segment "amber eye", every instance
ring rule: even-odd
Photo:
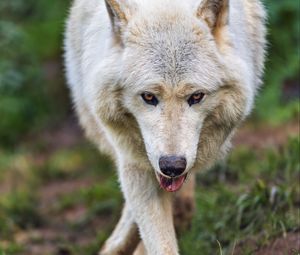
[[[193,96],[192,94],[188,100],[188,104],[191,106],[193,105],[201,102],[205,95],[205,94],[201,92],[196,92],[198,93],[194,93]]]
[[[148,92],[145,92],[141,94],[141,96],[143,99],[147,104],[156,106],[158,103],[158,99],[152,94]]]

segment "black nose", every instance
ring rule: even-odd
[[[186,161],[185,157],[171,156],[161,156],[159,160],[159,166],[162,173],[170,177],[175,177],[179,176],[185,171],[186,167]]]

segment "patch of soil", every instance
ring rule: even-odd
[[[257,251],[256,250],[255,255],[299,255],[300,253],[300,232],[295,232],[297,233],[288,233],[285,237],[281,237],[277,238],[268,245],[263,247]]]
[[[85,178],[83,179],[72,179],[60,181],[53,181],[48,183],[41,188],[39,192],[40,201],[41,201],[40,207],[43,208],[49,208],[49,205],[53,204],[56,200],[57,201],[60,196],[80,190],[80,189],[88,187],[93,184],[93,180],[90,178]]]
[[[283,236],[278,237],[272,240],[267,244],[261,247],[259,247],[256,240],[252,239],[247,239],[241,242],[235,247],[233,252],[232,253],[232,254],[237,255],[244,255],[246,251],[245,252],[245,247],[247,247],[247,254],[258,255],[299,255],[300,253],[300,232],[298,231],[296,232],[290,232]]]
[[[99,229],[109,229],[115,219],[110,215],[96,215],[89,219],[87,218],[89,214],[88,210],[84,205],[79,202],[73,206],[63,209],[58,209],[57,204],[60,198],[65,195],[71,194],[76,191],[94,184],[97,181],[90,178],[85,178],[81,179],[74,179],[59,181],[54,181],[47,183],[38,190],[39,196],[39,200],[38,211],[44,221],[42,225],[37,229],[20,232],[15,235],[15,241],[25,249],[20,255],[46,255],[73,254],[68,247],[78,246],[82,247],[91,245],[95,240]]]
[[[299,128],[299,121],[295,121],[287,123],[282,125],[274,127],[270,126],[254,125],[247,123],[238,130],[232,142],[236,145],[243,145],[255,149],[263,149],[267,148],[278,147],[286,143],[289,137],[294,136],[299,136],[300,133]]]
[[[56,124],[51,127],[47,128],[38,134],[31,134],[25,140],[25,144],[30,144],[31,140],[39,141],[43,148],[42,152],[46,153],[50,153],[56,150],[64,148],[70,148],[81,143],[86,138],[84,138],[82,129],[79,127],[78,122],[75,116],[70,116],[67,120],[59,124]]]
[[[48,255],[73,254],[68,249],[68,247],[78,246],[82,247],[94,244],[97,235],[101,229],[106,230],[111,228],[115,220],[113,215],[94,215],[91,217],[87,207],[79,201],[70,207],[60,208],[60,202],[63,197],[91,186],[100,180],[91,176],[82,176],[80,177],[71,177],[60,180],[51,180],[43,182],[36,192],[38,193],[37,210],[43,220],[42,225],[34,229],[23,230],[16,231],[14,238],[15,242],[21,246],[24,250],[20,255]],[[85,140],[83,133],[77,121],[74,117],[70,117],[65,121],[47,128],[39,133],[29,135],[22,143],[24,147],[32,150],[29,156],[33,165],[39,167],[44,165],[51,155],[62,149],[68,149],[82,144]]]

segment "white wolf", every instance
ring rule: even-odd
[[[256,92],[260,84],[263,71],[265,44],[265,12],[259,0],[115,0],[75,0],[68,20],[65,42],[65,57],[68,82],[79,119],[87,135],[101,150],[110,154],[116,161],[120,184],[126,201],[120,221],[100,252],[101,255],[133,254],[141,238],[148,255],[174,255],[179,254],[174,226],[188,220],[193,210],[193,172],[210,166],[227,152],[233,132],[251,110]],[[173,204],[182,211],[178,213],[173,212]],[[184,184],[188,173],[190,176]]]

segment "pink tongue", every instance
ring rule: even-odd
[[[160,175],[160,186],[164,189],[169,192],[174,192],[180,189],[184,182],[186,177],[186,175],[176,178],[167,178]]]

